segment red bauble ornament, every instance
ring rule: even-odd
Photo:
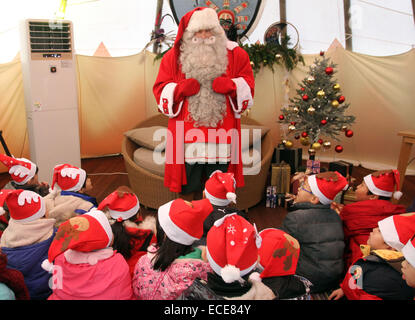
[[[308,134],[307,132],[303,132],[302,131],[301,136],[305,138],[306,136],[307,138]]]
[[[304,91],[305,91],[305,87],[304,89],[303,87],[299,90]]]
[[[323,139],[318,139],[318,143],[322,145],[324,143]]]
[[[329,67],[328,66],[325,70],[325,72],[327,75],[331,75],[333,72],[333,68]]]
[[[326,119],[322,119],[320,123],[322,125],[326,125],[327,124],[327,120]]]
[[[279,117],[279,121],[280,119],[281,121],[285,119],[284,115],[280,115]]]
[[[320,56],[324,56],[325,51],[324,53],[324,51],[320,51]]]
[[[345,101],[345,97],[343,96],[341,96],[337,99],[339,103],[343,103]]]
[[[349,129],[350,130],[346,130],[345,132],[345,136],[350,138],[351,137],[353,136],[353,131]]]
[[[303,95],[302,97],[303,101],[308,101],[309,98],[308,95]]]
[[[296,122],[295,121],[291,121],[290,124],[295,126],[296,124]]]
[[[341,145],[337,145],[335,146],[335,150],[337,153],[341,153],[343,151],[343,147]]]

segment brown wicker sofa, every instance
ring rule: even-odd
[[[171,192],[164,185],[164,176],[156,174],[137,164],[134,160],[134,152],[140,146],[125,136],[122,142],[122,153],[128,175],[130,186],[138,196],[141,204],[146,207],[156,209],[163,204],[179,197],[180,194]],[[240,210],[247,210],[260,202],[264,196],[267,177],[269,170],[274,147],[270,133],[269,131],[263,137],[261,141],[261,167],[260,172],[256,175],[244,175],[245,186],[241,188],[237,189],[237,208]],[[151,117],[137,124],[134,128],[143,128],[157,126],[167,127],[168,119],[165,115],[160,114]],[[261,126],[261,124],[252,119],[242,116],[241,123],[247,125]]]

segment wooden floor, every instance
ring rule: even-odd
[[[129,185],[128,176],[126,173],[123,157],[120,155],[116,156],[88,159],[82,159],[82,167],[89,175],[92,181],[94,191],[89,194],[97,198],[98,203],[118,187],[124,185]],[[286,209],[282,208],[266,208],[264,200],[248,210],[248,218],[251,223],[255,223],[258,229],[261,230],[265,228],[276,227],[280,226],[286,214]],[[415,176],[406,176],[404,181],[403,190],[403,195],[399,203],[407,207],[410,205],[415,197]],[[363,167],[354,167],[352,176],[356,179],[357,184],[361,182],[364,176],[374,171]],[[0,186],[4,186],[10,179],[9,174],[3,172],[0,176]],[[155,214],[157,210],[142,208],[142,213],[144,216],[148,214]],[[327,168],[328,164],[322,163],[321,166]]]

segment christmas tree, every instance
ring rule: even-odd
[[[315,59],[314,63],[309,68],[308,76],[299,83],[299,89],[297,89],[297,96],[289,100],[290,104],[281,109],[282,113],[279,117],[280,124],[288,124],[288,135],[294,135],[295,139],[300,139],[301,144],[305,146],[310,146],[309,151],[310,156],[314,155],[316,151],[322,148],[328,149],[332,146],[328,138],[340,141],[338,135],[343,134],[349,138],[353,136],[353,132],[350,128],[351,124],[355,121],[355,117],[351,115],[345,115],[345,111],[349,108],[349,103],[345,103],[346,98],[341,93],[340,86],[334,77],[336,65],[330,61],[330,59],[325,57],[322,51],[320,57]],[[293,143],[288,139],[282,140],[287,148],[292,147]],[[343,152],[343,147],[339,144],[335,146],[335,152]]]

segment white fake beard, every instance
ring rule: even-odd
[[[195,95],[188,98],[188,109],[191,117],[194,121],[194,126],[216,127],[223,122],[223,118],[226,113],[226,99],[225,95],[214,92],[212,88],[212,83],[214,79],[225,73],[228,63],[226,44],[227,39],[225,35],[219,34],[206,39],[196,38],[185,30],[181,47],[180,62],[182,66],[182,70],[186,77],[196,79],[200,85],[200,91]],[[190,122],[191,119],[184,119]]]

